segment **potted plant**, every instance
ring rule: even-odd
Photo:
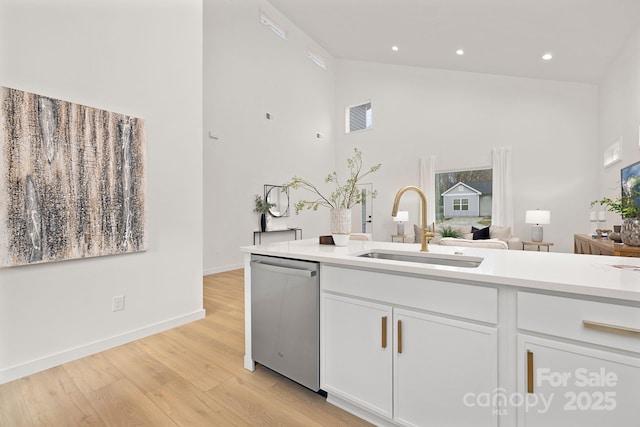
[[[438,231],[440,235],[444,238],[444,237],[457,238],[462,238],[462,233],[457,229],[449,225],[444,225],[440,227]]]
[[[638,188],[640,185],[640,178],[633,177],[626,180],[623,184],[623,190],[620,197],[613,199],[606,197],[591,202],[592,207],[597,204],[603,206],[608,211],[620,214],[623,219],[623,222],[620,233],[622,242],[627,245],[632,246],[640,246],[640,204],[638,200],[640,196],[640,192]]]
[[[364,177],[379,170],[382,164],[377,164],[367,168],[363,167],[362,152],[354,147],[354,155],[346,160],[349,171],[349,176],[345,181],[341,181],[335,171],[326,176],[325,182],[335,184],[334,190],[329,194],[322,193],[319,188],[304,178],[295,177],[289,182],[284,184],[285,188],[302,189],[307,191],[314,195],[309,199],[299,200],[295,205],[296,214],[305,209],[317,210],[320,206],[331,209],[331,234],[338,235],[350,234],[351,228],[351,208],[362,201],[363,195],[358,185]],[[375,197],[375,192],[370,196]]]
[[[264,232],[266,231],[266,214],[269,212],[270,208],[276,205],[267,201],[261,196],[257,194],[255,196],[255,207],[254,212],[257,212],[261,214],[260,219],[261,231]]]

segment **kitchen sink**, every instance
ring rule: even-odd
[[[475,268],[479,266],[484,258],[458,255],[437,254],[417,252],[419,253],[411,253],[394,251],[373,250],[356,256],[361,257],[375,259],[381,259],[415,263],[440,265],[458,267],[471,268]]]

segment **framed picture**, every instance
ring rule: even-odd
[[[633,190],[636,195],[634,198],[634,203],[636,206],[640,206],[640,184],[640,161],[621,169],[621,192],[623,199],[628,198]]]
[[[6,267],[143,251],[147,246],[146,216],[145,123],[142,119],[15,89],[0,87],[0,267]]]

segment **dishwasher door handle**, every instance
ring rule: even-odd
[[[288,267],[270,264],[264,263],[260,261],[251,261],[252,268],[257,268],[273,272],[309,278],[316,276],[316,271],[312,270],[300,269],[292,267]]]

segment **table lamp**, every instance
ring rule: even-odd
[[[398,223],[397,226],[397,235],[404,235],[404,226],[403,222],[407,222],[409,217],[408,216],[408,211],[397,211],[397,216],[393,217],[393,221]]]
[[[542,224],[550,224],[550,211],[546,210],[527,210],[525,217],[525,223],[532,224],[532,231],[531,240],[535,242],[543,242],[543,229]]]

